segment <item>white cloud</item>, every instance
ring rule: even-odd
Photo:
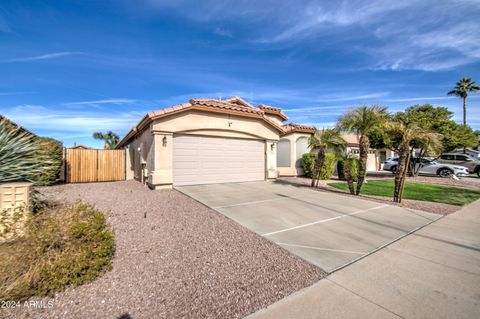
[[[76,55],[80,55],[84,54],[82,52],[70,51],[66,51],[64,52],[59,52],[51,53],[40,55],[27,57],[23,57],[8,59],[0,61],[2,63],[22,62],[26,62],[44,60],[54,59],[64,57]]]
[[[231,30],[223,28],[217,27],[214,32],[216,34],[220,36],[232,38],[233,36],[233,32]]]
[[[294,47],[307,42],[315,51],[330,47],[332,43],[339,44],[340,50],[366,60],[360,65],[363,69],[386,70],[406,70],[441,71],[480,61],[480,2],[468,0],[422,0],[341,0],[337,1],[317,0],[300,0],[296,1],[282,0],[228,0],[222,1],[208,0],[195,2],[185,1],[147,0],[149,12],[170,10],[197,22],[206,23],[228,22],[232,27],[236,24],[249,29],[250,44],[268,46],[269,49]]]
[[[68,106],[89,106],[87,105],[93,106],[107,104],[113,104],[117,105],[126,104],[131,104],[137,102],[137,100],[131,99],[126,99],[120,98],[122,99],[112,99],[92,100],[88,101],[68,102],[63,104],[63,105]]]
[[[127,132],[134,124],[140,120],[140,117],[136,114],[128,112],[120,112],[113,115],[109,113],[102,114],[91,112],[80,111],[76,112],[65,110],[49,108],[38,105],[27,105],[14,106],[1,112],[13,121],[27,128],[34,130],[52,130],[64,132],[75,132],[92,133],[99,130],[111,130],[121,132]]]

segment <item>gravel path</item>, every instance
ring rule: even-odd
[[[313,190],[332,192],[347,196],[353,196],[363,198],[381,203],[385,203],[391,205],[399,206],[412,209],[424,211],[437,214],[446,215],[454,212],[460,209],[462,207],[441,203],[415,200],[403,199],[401,203],[396,203],[392,201],[392,199],[381,196],[363,195],[356,196],[332,187],[327,184],[331,182],[338,182],[338,180],[320,180],[318,187]],[[282,177],[277,179],[277,182],[282,183],[287,183],[304,187],[310,187],[311,179],[304,177]],[[372,181],[374,178],[370,178]]]
[[[53,307],[49,309],[35,309],[21,308],[0,310],[0,317],[13,318],[113,318],[208,318],[240,318],[272,303],[305,286],[312,284],[324,276],[324,272],[219,214],[175,190],[151,191],[134,181],[123,182],[61,185],[42,189],[47,195],[60,200],[73,201],[81,199],[92,204],[109,215],[109,223],[113,226],[116,237],[116,252],[113,262],[113,270],[91,283],[60,293],[55,297]]]

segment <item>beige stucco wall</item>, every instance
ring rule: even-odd
[[[292,133],[281,137],[281,139],[287,139],[291,142],[290,163],[290,167],[278,167],[278,176],[299,176],[304,175],[303,168],[296,168],[297,152],[297,140],[301,138],[307,139],[312,135],[307,133]]]
[[[142,182],[142,167],[144,170],[143,174],[146,178],[150,172],[154,170],[154,151],[153,138],[151,125],[142,132],[133,140],[128,144],[127,157],[127,178],[134,179]]]
[[[276,115],[272,114],[267,114],[269,113],[265,114],[266,117],[271,120],[278,125],[282,125],[284,120],[280,117]]]
[[[273,127],[260,119],[197,111],[189,111],[156,120],[134,140],[128,145],[132,149],[127,157],[133,159],[130,164],[133,169],[133,177],[138,180],[142,180],[141,161],[141,155],[137,148],[142,147],[145,168],[146,184],[155,189],[171,187],[173,182],[173,138],[176,133],[187,134],[264,140],[266,144],[266,178],[277,178],[276,155],[276,143],[279,138],[279,132]],[[127,173],[129,165],[127,161]]]
[[[153,130],[157,131],[193,133],[199,130],[204,132],[196,132],[202,134],[216,131],[215,136],[237,137],[235,134],[241,134],[238,137],[249,138],[279,140],[279,132],[270,125],[260,119],[243,117],[219,113],[196,111],[189,111],[156,120],[153,125]]]

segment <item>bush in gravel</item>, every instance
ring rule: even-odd
[[[114,253],[114,236],[107,224],[105,216],[93,207],[89,205],[78,202],[71,205],[53,205],[32,216],[28,219],[24,235],[9,241],[0,244],[0,300],[21,301],[33,296],[49,296],[70,286],[75,286],[91,281],[105,271],[111,270],[111,259]]]
[[[325,161],[324,165],[320,169],[318,178],[321,180],[327,180],[331,178],[335,169],[336,159],[335,155],[328,152],[325,156]],[[317,153],[305,153],[302,157],[302,164],[306,177],[312,178],[315,163],[317,159]]]

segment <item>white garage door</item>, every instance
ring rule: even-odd
[[[265,142],[260,140],[254,140],[227,138],[184,135],[174,136],[173,143],[173,181],[174,185],[189,185],[215,183],[236,182],[265,180]]]

